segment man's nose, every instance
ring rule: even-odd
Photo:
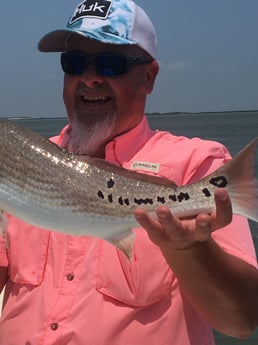
[[[97,73],[95,65],[91,63],[89,63],[80,77],[81,78],[81,82],[85,84],[87,87],[91,88],[99,84],[103,83],[104,78]]]

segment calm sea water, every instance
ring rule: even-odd
[[[148,115],[151,127],[157,129],[170,131],[177,135],[182,135],[192,137],[199,137],[211,140],[216,140],[225,144],[233,155],[234,155],[256,136],[258,136],[258,111],[254,112],[237,112],[215,113],[187,114],[165,114],[167,115],[156,114]],[[15,121],[21,124],[48,137],[56,135],[67,122],[67,118],[48,118],[44,119],[20,119]],[[223,336],[215,332],[216,343],[219,345],[258,345],[258,329],[249,340],[239,340]],[[253,237],[256,248],[258,254],[258,223],[250,222]],[[256,161],[256,174],[258,171],[258,158]]]

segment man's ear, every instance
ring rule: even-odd
[[[150,94],[152,91],[153,90],[156,77],[159,71],[159,65],[157,61],[155,59],[154,61],[148,64],[146,71],[146,86],[147,94]]]

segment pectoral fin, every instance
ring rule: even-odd
[[[130,230],[127,231],[120,235],[115,237],[109,238],[107,240],[116,247],[122,252],[124,253],[127,258],[131,261],[133,252],[133,246],[135,238],[135,234]]]

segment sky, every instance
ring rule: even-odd
[[[136,0],[137,4],[144,8],[155,26],[158,40],[158,59],[160,70],[153,93],[149,96],[145,112],[197,112],[243,110],[251,110],[258,109],[258,0],[250,0]],[[1,0],[0,5],[1,20],[0,25],[0,40],[1,44],[0,61],[0,116],[36,116],[53,117],[66,115],[62,97],[63,75],[59,63],[59,53],[41,53],[37,51],[37,43],[44,34],[52,30],[64,27],[79,0],[28,0],[24,1],[16,0],[9,1]]]

